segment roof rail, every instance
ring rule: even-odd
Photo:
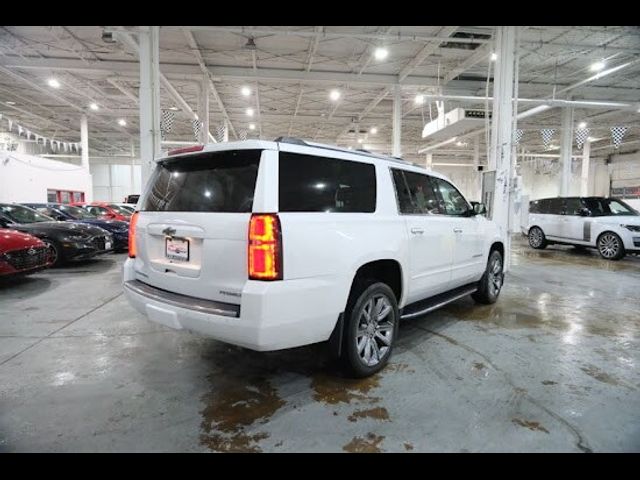
[[[399,157],[395,157],[381,154],[374,153],[368,150],[362,149],[357,149],[353,150],[333,145],[322,144],[313,142],[309,142],[295,137],[286,137],[279,137],[274,140],[275,142],[293,144],[330,150],[364,155],[370,157],[394,162],[411,163]]]
[[[288,137],[280,136],[282,137],[277,137],[274,141],[274,142],[285,143],[301,145],[309,145],[303,140],[298,138],[292,137]]]

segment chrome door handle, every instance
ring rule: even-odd
[[[413,227],[415,228],[411,228],[411,233],[414,234],[422,234],[424,233],[424,229],[423,228],[419,228]]]
[[[452,230],[456,233],[462,233],[463,231],[463,229],[461,228],[455,228]]]

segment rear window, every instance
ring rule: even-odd
[[[150,181],[151,187],[145,196],[141,210],[146,211],[238,212],[251,212],[258,169],[262,150],[239,150],[237,151],[212,152],[166,160],[159,163]]]
[[[376,184],[375,167],[371,164],[284,152],[280,152],[279,159],[279,212],[354,212],[373,213],[376,207]]]

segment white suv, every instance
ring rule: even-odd
[[[600,197],[558,197],[537,200],[530,202],[527,232],[530,246],[539,250],[550,244],[564,244],[584,247],[597,248],[601,256],[608,260],[619,260],[627,253],[640,253],[640,214],[620,199]]]
[[[503,241],[494,223],[482,216],[484,205],[471,206],[453,185],[443,177],[403,160],[283,138],[270,142],[252,140],[179,149],[160,159],[131,222],[129,258],[124,266],[124,291],[133,306],[153,321],[177,329],[184,329],[258,351],[278,350],[326,341],[354,376],[367,376],[381,369],[389,359],[400,319],[418,316],[471,293],[478,303],[495,303],[503,282]]]

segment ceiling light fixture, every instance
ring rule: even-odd
[[[341,94],[340,90],[334,89],[332,91],[331,89],[329,96],[332,101],[336,101],[340,98]]]
[[[377,134],[378,132],[378,131],[377,127],[373,127],[370,129],[370,133],[373,135]]]
[[[605,62],[603,61],[599,61],[592,63],[590,67],[590,70],[594,72],[598,72],[604,69],[605,67]]]
[[[6,104],[9,105],[15,105],[15,102],[11,101],[6,101]]]
[[[254,111],[253,108],[247,108],[246,113],[247,116],[252,117],[254,115]]]
[[[494,52],[492,52],[490,56],[491,61],[496,61],[498,57],[498,55]]]
[[[127,123],[125,119],[119,119],[118,122],[119,125],[123,127],[127,125]]]
[[[61,85],[59,81],[55,78],[49,78],[47,82],[50,87],[55,88],[60,88]]]
[[[248,97],[251,93],[251,89],[247,86],[243,86],[241,89],[241,94],[246,97],[247,95]]]
[[[363,143],[363,139],[362,138],[358,138],[357,141],[357,143],[361,144]]]
[[[94,111],[98,111],[99,109],[99,108],[98,104],[94,103],[91,103],[89,106],[90,109]]]
[[[376,60],[383,60],[387,57],[389,52],[386,48],[382,47],[377,47],[374,52],[374,56]]]
[[[249,129],[251,130],[255,130],[256,127],[254,123],[250,123],[249,125]]]
[[[581,122],[578,124],[578,128],[582,129],[586,128],[587,124],[586,122]]]
[[[414,103],[417,105],[423,105],[425,101],[424,95],[420,94],[419,94],[415,96]]]
[[[178,111],[179,109],[179,108],[175,106],[171,106],[170,108],[169,106],[169,110],[174,111]]]

